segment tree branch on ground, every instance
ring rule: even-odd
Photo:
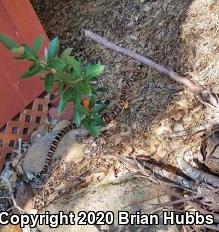
[[[88,30],[84,30],[85,34],[85,36],[90,38],[96,42],[100,44],[106,48],[110,49],[118,53],[120,53],[129,57],[156,70],[160,73],[164,75],[168,76],[173,80],[179,83],[184,85],[197,95],[201,94],[202,90],[202,88],[194,83],[190,80],[186,78],[181,76],[171,69],[161,65],[149,58],[127,49],[116,45],[113,43],[108,41],[107,39],[100,36]]]
[[[180,75],[170,68],[157,63],[151,59],[135,52],[119,46],[109,41],[105,38],[98,35],[88,30],[84,30],[85,36],[100,44],[104,47],[112,50],[116,52],[129,57],[158,71],[159,73],[169,77],[173,80],[183,85],[188,88],[191,92],[193,92],[199,101],[207,107],[209,107],[212,109],[219,108],[219,100],[216,94],[212,93],[209,89],[204,88],[198,85],[189,79]]]

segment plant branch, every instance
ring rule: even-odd
[[[85,34],[85,36],[90,38],[96,42],[107,48],[132,58],[139,62],[144,64],[156,70],[160,73],[164,75],[168,76],[173,80],[181,84],[182,84],[188,88],[194,93],[198,95],[202,94],[202,88],[194,83],[190,80],[186,78],[181,76],[171,69],[157,63],[151,59],[122,47],[118,46],[104,38],[88,30],[84,30]]]

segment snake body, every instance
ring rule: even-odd
[[[51,164],[52,158],[54,154],[57,147],[61,140],[65,135],[66,134],[73,129],[76,129],[77,127],[75,123],[71,123],[71,124],[67,126],[60,130],[60,132],[56,135],[51,144],[47,155],[46,157],[46,161],[45,161],[42,171],[37,175],[41,175],[40,176],[44,174],[48,171],[48,169]]]
[[[46,156],[45,162],[43,168],[41,169],[43,170],[38,173],[37,172],[36,178],[39,178],[47,174],[48,170],[51,165],[52,161],[52,158],[55,152],[58,145],[64,136],[70,131],[74,129],[77,129],[77,125],[74,122],[60,130],[60,132],[56,135],[51,144],[48,152]],[[127,98],[127,92],[130,87],[133,80],[131,77],[122,88],[118,103],[110,112],[107,112],[103,115],[103,119],[106,124],[110,123],[113,120],[120,114],[124,106],[124,104]],[[33,182],[35,178],[33,178],[29,180]]]

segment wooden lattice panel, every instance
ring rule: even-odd
[[[0,43],[0,107],[1,111],[0,116],[0,129],[10,120],[11,120],[44,91],[43,82],[38,78],[30,78],[25,80],[25,81],[20,78],[23,73],[29,68],[30,62],[24,60],[20,62],[12,58],[16,54],[13,54]],[[0,32],[7,35],[20,44],[24,43],[32,46],[34,39],[42,34],[44,38],[44,43],[40,52],[42,56],[45,48],[48,47],[48,39],[44,30],[31,4],[30,0],[0,0]]]
[[[49,96],[47,96],[43,98],[36,98],[33,103],[22,112],[13,120],[8,122],[5,127],[0,130],[0,172],[1,172],[4,165],[7,154],[10,154],[14,150],[18,140],[18,138],[22,138],[22,140],[27,141],[34,130],[38,129],[39,127],[42,128],[48,128],[48,112]]]

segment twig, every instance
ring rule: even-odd
[[[217,226],[212,225],[208,225],[205,224],[199,227],[203,227],[214,231],[219,231],[219,227]]]
[[[18,138],[18,154],[20,158],[22,155],[22,138]]]
[[[177,160],[178,165],[182,172],[197,182],[202,182],[207,183],[215,187],[219,187],[219,181],[218,177],[207,173],[194,167],[188,163],[183,159],[180,157],[178,157]]]
[[[209,195],[209,191],[205,193],[199,194],[198,195],[194,195],[187,197],[185,197],[181,199],[173,201],[172,200],[164,203],[158,204],[160,205],[155,205],[155,206],[147,210],[149,212],[153,212],[158,209],[162,208],[166,206],[171,206],[182,203],[185,203],[189,201],[204,197],[205,196]],[[145,198],[144,200],[136,202],[131,203],[129,206],[134,205],[137,203],[141,203],[145,202]],[[210,194],[215,193],[219,191],[219,189],[215,189],[214,191],[210,193]]]
[[[196,192],[198,187],[197,186],[195,182],[193,181],[188,180],[181,176],[177,175],[174,173],[170,171],[166,170],[158,165],[154,164],[152,164],[144,160],[139,159],[138,162],[144,167],[153,171],[153,173],[158,175],[166,179],[167,179],[172,182],[178,184],[176,185],[186,190],[191,190],[192,192]]]
[[[132,58],[139,62],[144,64],[156,70],[160,73],[170,77],[173,80],[187,87],[194,93],[199,96],[202,92],[204,90],[199,86],[194,83],[190,80],[186,78],[181,76],[174,71],[170,68],[165,67],[157,63],[151,59],[139,54],[122,47],[118,46],[111,42],[107,41],[107,39],[100,36],[88,30],[84,30],[85,34],[85,36],[90,38],[96,42],[107,48]]]
[[[190,190],[194,193],[195,192],[197,192],[197,187],[195,182],[193,181],[188,180],[181,176],[175,174],[167,170],[163,169],[157,165],[156,164],[152,164],[144,160],[140,159],[133,160],[133,157],[131,158],[113,155],[107,155],[103,157],[117,158],[131,167],[142,174],[144,176],[149,177],[147,178],[151,177],[150,175],[146,173],[145,168],[151,170],[152,173],[160,176],[167,179],[172,182],[176,184],[176,186],[188,191]],[[157,177],[156,180],[158,179]]]
[[[192,180],[191,182],[187,180],[180,176],[175,175],[167,170],[163,170],[157,166],[149,163],[144,160],[142,160],[144,162],[139,162],[140,160],[133,160],[130,158],[117,156],[107,155],[107,157],[113,158],[117,158],[126,163],[134,169],[140,172],[141,174],[142,175],[148,179],[153,179],[148,174],[139,169],[139,165],[141,165],[143,169],[145,167],[151,169],[155,173],[173,181],[177,183],[175,187],[180,188],[184,187],[184,190],[189,191],[191,187],[191,183],[194,185],[192,189],[194,188],[195,184]],[[161,183],[160,185],[161,189],[173,196],[177,197],[179,199],[174,202],[167,202],[162,205],[158,205],[158,209],[159,208],[164,205],[165,206],[166,205],[180,203],[187,201],[188,204],[192,206],[197,210],[203,213],[204,214],[209,214],[209,213],[213,214],[215,220],[218,222],[219,218],[218,214],[203,208],[194,202],[192,201],[194,200],[204,196],[209,195],[209,190],[207,195],[206,192],[199,193],[198,195],[194,195],[190,197],[185,198],[183,195],[178,192],[176,192],[172,186],[168,186],[168,183],[164,182],[163,181],[163,186]],[[211,190],[210,194],[217,193],[219,190],[218,188]],[[160,178],[156,178],[156,183],[160,182]],[[153,210],[153,208],[149,211]],[[189,185],[187,184],[190,183]]]
[[[205,215],[207,214],[211,214],[213,215],[216,222],[219,222],[219,215],[216,213],[210,211],[206,209],[205,209],[198,204],[192,201],[188,201],[189,206],[190,205],[201,213]],[[170,191],[170,195],[171,195],[178,198],[178,199],[182,199],[183,197],[183,195],[181,193],[177,192],[173,189],[170,188],[166,186],[161,186],[165,191],[165,192],[169,193]]]

